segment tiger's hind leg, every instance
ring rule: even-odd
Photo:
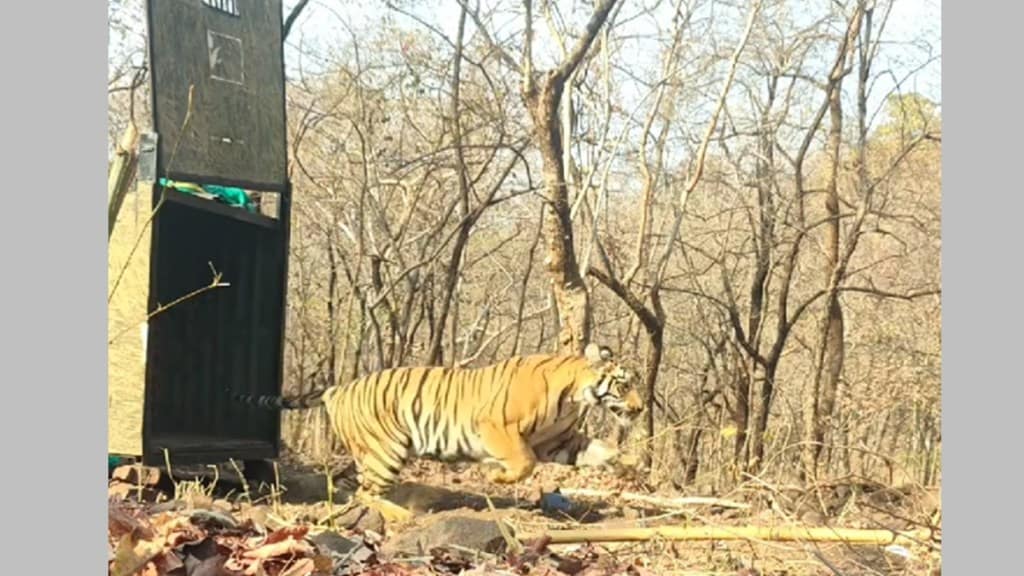
[[[533,450],[518,431],[514,428],[497,426],[488,422],[482,422],[479,426],[479,431],[484,449],[490,458],[501,466],[501,469],[488,473],[489,481],[505,484],[517,483],[531,475],[538,461]]]
[[[376,486],[359,486],[342,507],[331,515],[332,518],[343,515],[360,506],[377,511],[387,524],[403,523],[413,518],[414,513],[408,509],[388,500]]]
[[[391,452],[379,454],[368,452],[362,454],[357,460],[359,487],[350,501],[350,505],[360,504],[379,512],[387,523],[400,523],[408,521],[414,516],[413,512],[387,499],[386,494],[396,484],[399,477],[401,467],[406,460],[408,454]]]
[[[407,522],[414,517],[414,512],[391,501],[382,495],[375,492],[361,488],[353,495],[353,502],[363,505],[380,513],[386,523],[390,524]]]

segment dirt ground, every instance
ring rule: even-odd
[[[293,576],[308,574],[546,574],[550,576],[611,574],[850,575],[940,574],[941,557],[940,502],[937,491],[908,487],[892,488],[854,482],[835,483],[816,492],[747,485],[729,494],[715,494],[725,505],[677,506],[670,499],[710,494],[658,493],[638,478],[607,470],[582,470],[556,465],[540,465],[531,478],[516,486],[498,486],[485,481],[482,466],[459,466],[421,461],[410,464],[390,499],[417,513],[411,522],[386,526],[380,516],[363,508],[342,513],[353,483],[345,459],[324,463],[309,462],[285,453],[270,477],[243,482],[233,465],[219,466],[215,474],[208,468],[174,469],[173,487],[158,499],[171,501],[136,509],[131,513],[140,518],[188,514],[204,508],[217,509],[254,527],[265,539],[237,545],[218,540],[223,555],[251,572],[209,572],[213,574],[244,573]],[[644,542],[547,544],[542,537],[552,531],[584,528],[594,530],[663,526],[770,527],[794,526],[881,529],[919,534],[895,545],[731,540],[678,542],[658,537]],[[268,560],[256,570],[245,556],[274,537],[266,534],[298,530],[303,531],[303,538],[340,538],[338,542],[359,542],[366,552],[354,565],[351,553],[336,558],[332,566],[312,564],[320,543],[310,548],[308,565],[296,563],[303,556],[292,550],[289,562]],[[158,561],[148,574],[208,574],[204,572],[161,570]],[[510,549],[508,535],[529,541],[523,550]],[[333,502],[327,502],[328,477],[335,476]],[[116,556],[118,541],[111,533],[112,558]],[[503,542],[498,551],[489,550],[487,542]],[[176,549],[177,557],[187,559],[189,552]],[[511,531],[503,536],[499,523]]]

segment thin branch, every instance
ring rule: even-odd
[[[166,186],[161,189],[161,196],[157,204],[153,209],[136,238],[132,248],[129,252],[114,284],[108,296],[108,304],[110,303],[120,284],[134,255],[147,231],[148,227],[164,203],[167,188]],[[172,151],[167,168],[169,171],[176,157],[179,146],[191,121],[194,99],[194,85],[190,85],[188,95],[186,114],[179,132],[179,136]]]
[[[283,24],[281,37],[282,43],[288,36],[294,23],[310,0],[300,0],[293,8]]]
[[[455,0],[467,13],[472,19],[477,30],[483,37],[486,43],[494,50],[497,55],[499,60],[511,69],[517,71],[522,68],[509,53],[501,46],[494,41],[493,37],[489,34],[480,17],[478,8],[474,9],[470,9],[464,0]]]
[[[108,340],[108,345],[113,343],[117,339],[136,327],[144,323],[174,307],[205,293],[219,288],[230,287],[230,284],[221,280],[222,274],[213,267],[212,263],[208,263],[213,273],[213,277],[210,284],[197,289],[177,298],[166,305],[162,304],[152,311],[148,313],[143,320],[128,326],[121,330]]]
[[[577,42],[569,56],[554,72],[555,77],[560,81],[567,79],[576,69],[585,56],[615,4],[617,0],[600,0],[599,4],[595,7],[590,19],[586,25],[584,32]]]
[[[664,276],[675,245],[674,239],[678,237],[689,196],[699,183],[703,174],[707,151],[711,139],[715,132],[718,120],[725,106],[725,102],[734,80],[740,58],[748,42],[762,4],[761,0],[756,0],[749,12],[743,35],[734,50],[730,62],[729,73],[720,93],[711,120],[705,130],[698,152],[694,171],[680,195],[676,216],[665,250],[655,270],[654,287],[659,286]]]

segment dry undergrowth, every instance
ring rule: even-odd
[[[849,481],[832,483],[815,492],[751,482],[718,497],[746,508],[709,505],[662,510],[645,502],[693,495],[660,491],[655,498],[639,479],[626,479],[609,471],[581,471],[564,466],[542,465],[530,479],[517,486],[497,486],[486,482],[479,466],[453,467],[431,462],[412,462],[392,498],[417,511],[417,519],[404,526],[370,527],[334,521],[321,522],[347,498],[343,487],[335,497],[335,503],[324,502],[330,474],[344,487],[345,461],[309,463],[285,454],[276,483],[257,485],[243,482],[232,464],[203,481],[188,480],[188,472],[176,472],[176,499],[188,502],[188,509],[214,508],[266,526],[265,530],[289,530],[301,525],[308,535],[331,531],[350,536],[370,534],[378,543],[411,531],[426,530],[435,519],[452,515],[503,519],[519,536],[575,528],[597,529],[669,526],[853,528],[907,532],[940,527],[940,504],[936,491],[907,487],[896,488]],[[617,573],[688,574],[773,574],[793,576],[824,574],[939,574],[941,531],[933,539],[907,540],[887,546],[836,543],[753,541],[671,541],[658,537],[645,542],[549,545],[543,553],[582,562],[579,574]],[[479,553],[464,568],[467,574],[506,573],[508,560]],[[559,488],[570,494],[607,492],[600,497],[571,496],[563,509],[541,509],[538,502],[542,492]],[[459,553],[459,544],[452,541],[450,553]],[[367,565],[365,574],[377,574]],[[548,571],[549,575],[573,573]]]

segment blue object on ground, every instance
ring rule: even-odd
[[[540,504],[541,510],[546,513],[555,512],[567,512],[572,508],[572,503],[556,489],[554,492],[547,493],[543,493],[541,497]]]

